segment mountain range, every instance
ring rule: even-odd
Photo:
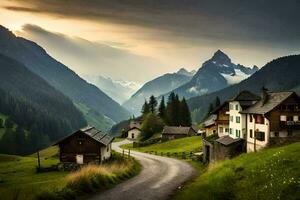
[[[128,110],[138,116],[140,114],[141,108],[146,99],[147,101],[151,95],[158,96],[159,96],[168,92],[190,81],[194,74],[194,71],[188,72],[186,69],[182,68],[177,72],[175,73],[168,73],[158,77],[146,83],[135,93],[130,97],[130,99],[123,103],[123,106]]]
[[[81,110],[89,124],[93,125],[103,130],[108,130],[113,123],[126,119],[130,116],[130,113],[116,102],[95,86],[88,83],[66,66],[53,58],[41,47],[35,43],[21,37],[17,37],[11,32],[3,26],[0,26],[0,53],[16,60],[20,62],[30,70],[42,78],[52,86],[71,99],[77,107],[77,108]]]
[[[249,77],[257,71],[259,70],[257,66],[251,67],[253,68],[242,66],[244,65],[236,64],[232,63],[231,59],[223,52],[219,50],[214,53],[211,59],[207,60],[197,72],[190,81],[169,92],[173,92],[187,99],[196,96],[200,96],[204,94],[213,92],[224,88],[230,85],[238,83],[243,80]]]
[[[109,96],[116,101],[121,104],[123,103],[130,98],[132,94],[133,94],[140,88],[140,84],[137,83],[132,81],[115,80],[109,77],[105,77],[100,75],[96,76],[88,75],[83,75],[83,79],[84,78],[89,82],[95,85]]]
[[[0,152],[14,154],[23,154],[35,152],[37,148],[44,147],[50,143],[64,136],[77,129],[87,125],[86,121],[81,113],[74,105],[70,99],[50,85],[44,80],[26,68],[22,63],[0,54],[0,78],[1,82],[0,87],[0,114],[8,117],[18,126],[17,130],[23,129],[27,131],[27,134],[18,132],[15,135],[14,132],[5,132],[3,136],[0,139]],[[3,128],[2,124],[0,124],[0,128]]]
[[[247,79],[237,84],[233,85],[212,93],[196,97],[191,98],[187,101],[190,109],[193,114],[193,120],[200,122],[206,114],[208,109],[209,104],[213,102],[218,96],[222,102],[231,98],[241,91],[246,90],[250,91],[256,94],[260,94],[261,87],[265,87],[272,91],[292,90],[300,93],[300,55],[293,55],[289,56],[278,58],[268,63],[250,77]]]

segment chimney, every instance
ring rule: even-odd
[[[262,87],[261,92],[262,105],[264,105],[268,100],[268,89],[264,87]]]

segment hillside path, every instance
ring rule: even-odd
[[[113,188],[102,193],[91,197],[90,200],[162,200],[169,199],[176,189],[191,178],[194,174],[196,172],[194,168],[187,163],[176,159],[168,158],[149,154],[133,151],[131,151],[131,155],[136,159],[142,164],[143,168],[140,174],[118,185]],[[114,143],[113,143],[112,147],[115,151],[122,152],[121,145],[130,143],[132,141],[126,140]]]

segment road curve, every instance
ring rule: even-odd
[[[175,159],[158,156],[134,151],[131,151],[131,155],[136,159],[142,164],[143,168],[140,174],[131,179],[120,184],[111,189],[104,192],[91,197],[90,200],[162,200],[169,199],[176,189],[192,177],[195,172],[194,168],[185,162]],[[121,145],[129,143],[131,142],[125,139],[124,141],[113,143],[112,148],[116,151],[121,152],[120,144]]]

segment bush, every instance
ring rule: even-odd
[[[156,133],[158,133],[162,131],[164,124],[161,118],[154,114],[155,113],[150,113],[148,114],[147,114],[142,124],[142,128],[141,126],[142,132],[143,140],[145,140],[149,138],[155,134]]]

